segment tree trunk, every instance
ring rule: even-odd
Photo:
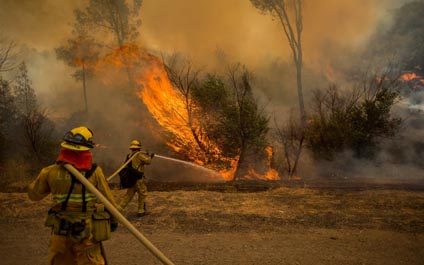
[[[242,143],[242,145],[239,158],[238,160],[237,167],[236,169],[233,177],[233,181],[234,181],[238,180],[247,175],[248,171],[247,164],[245,163],[246,159],[246,151],[244,146]]]
[[[304,139],[304,132],[302,132],[302,136],[299,142],[299,144],[297,152],[295,158],[293,167],[289,175],[289,177],[290,179],[297,174],[297,167],[298,163],[301,153],[303,143]]]
[[[301,118],[301,122],[302,126],[305,124],[306,120],[306,116],[304,102],[303,94],[302,75],[302,59],[301,52],[299,52],[299,60],[300,61],[296,62],[297,76],[297,88],[298,94],[299,106]]]
[[[82,77],[83,85],[83,92],[85,108],[85,112],[88,113],[88,103],[87,99],[86,84],[86,75],[85,64],[83,63]]]

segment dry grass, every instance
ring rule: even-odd
[[[330,191],[303,189],[280,188],[272,191],[253,193],[228,193],[201,191],[151,192],[147,200],[149,213],[142,223],[146,225],[167,227],[172,230],[207,232],[213,231],[248,230],[253,228],[259,230],[270,231],[289,226],[337,228],[346,227],[371,228],[419,232],[424,232],[424,193],[409,191],[374,190],[354,192]],[[136,206],[135,199],[130,205],[127,213],[130,218]],[[122,191],[116,191],[119,197]]]
[[[140,220],[135,217],[136,203],[136,197],[129,205],[125,213],[131,221],[150,230],[163,229],[174,231],[206,232],[217,231],[246,231],[252,229],[266,231],[275,231],[286,227],[339,228],[368,228],[423,233],[424,229],[424,193],[415,191],[383,190],[351,191],[336,191],[296,188],[281,188],[270,191],[253,193],[227,193],[207,191],[194,191],[150,192],[147,199],[147,209],[149,214]],[[25,193],[0,193],[0,222],[17,222],[21,220],[38,219],[42,221],[50,204],[48,197],[39,203],[30,201]],[[118,201],[124,195],[124,190],[114,190],[113,192]]]
[[[407,264],[422,264],[424,235],[424,192],[414,191],[369,189],[360,191],[349,191],[295,188],[281,188],[269,191],[250,193],[205,191],[153,191],[148,194],[147,207],[149,214],[141,218],[136,217],[136,199],[132,201],[124,213],[131,223],[144,234],[176,264],[306,264],[347,265],[366,264],[392,265]],[[31,202],[25,193],[0,193],[0,228],[3,232],[0,253],[5,264],[45,264],[49,232],[43,225],[50,202],[48,198],[38,202]],[[127,230],[120,226],[113,239],[105,242],[109,259],[111,264],[138,264],[141,260],[146,264],[160,264],[157,260],[145,250],[140,247]],[[112,190],[117,200],[124,194],[124,190]]]

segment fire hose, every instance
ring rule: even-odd
[[[107,198],[90,182],[75,168],[69,164],[64,164],[65,168],[75,176],[90,192],[94,193],[99,200],[104,204],[105,208],[125,226],[145,247],[164,264],[169,265],[173,265],[175,264],[171,261],[158,249],[140,232],[113,206],[113,204],[109,202]]]
[[[141,153],[145,153],[146,152],[138,151],[132,155],[122,166],[118,169],[109,177],[107,179],[108,182],[114,178],[123,168],[135,158],[137,154]]]
[[[207,171],[212,174],[216,174],[220,175],[220,173],[208,168],[189,162],[160,155],[156,154],[155,153],[155,157],[180,163],[181,163],[195,167],[200,168],[203,170]],[[149,155],[149,153],[144,151],[139,151],[135,153],[127,160],[127,161],[110,176],[107,179],[108,182],[114,178],[123,168],[135,158],[138,153],[143,153]]]

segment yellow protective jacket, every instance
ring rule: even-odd
[[[53,202],[52,209],[58,211],[60,211],[62,203],[65,201],[67,196],[72,182],[71,173],[59,164],[53,164],[42,169],[38,176],[28,187],[28,194],[30,199],[36,201],[40,200],[51,194]],[[93,173],[88,179],[115,207],[117,206],[108,184],[101,168],[98,165]],[[69,212],[81,212],[82,210],[83,199],[82,194],[82,184],[75,184],[68,201],[66,211]],[[95,209],[95,204],[97,200],[96,196],[87,189],[85,189],[85,197],[87,212],[93,212]],[[80,172],[85,176],[85,170]],[[112,218],[111,222],[116,221]]]
[[[149,154],[142,153],[138,153],[136,157],[132,159],[132,167],[136,169],[141,172],[144,172],[144,165],[148,165],[151,164],[151,156],[147,155]],[[130,154],[126,157],[131,157],[134,153]]]

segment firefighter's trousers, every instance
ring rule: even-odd
[[[128,188],[126,192],[119,205],[121,209],[124,209],[133,198],[136,193],[138,193],[138,213],[145,213],[145,199],[147,195],[147,188],[145,182],[145,178],[141,178],[143,179],[138,180],[134,186],[130,188]]]
[[[52,234],[49,249],[49,255],[50,265],[104,265],[105,261],[101,252],[101,247],[99,242],[95,242],[92,238],[92,236],[81,241],[76,243],[66,236]]]

